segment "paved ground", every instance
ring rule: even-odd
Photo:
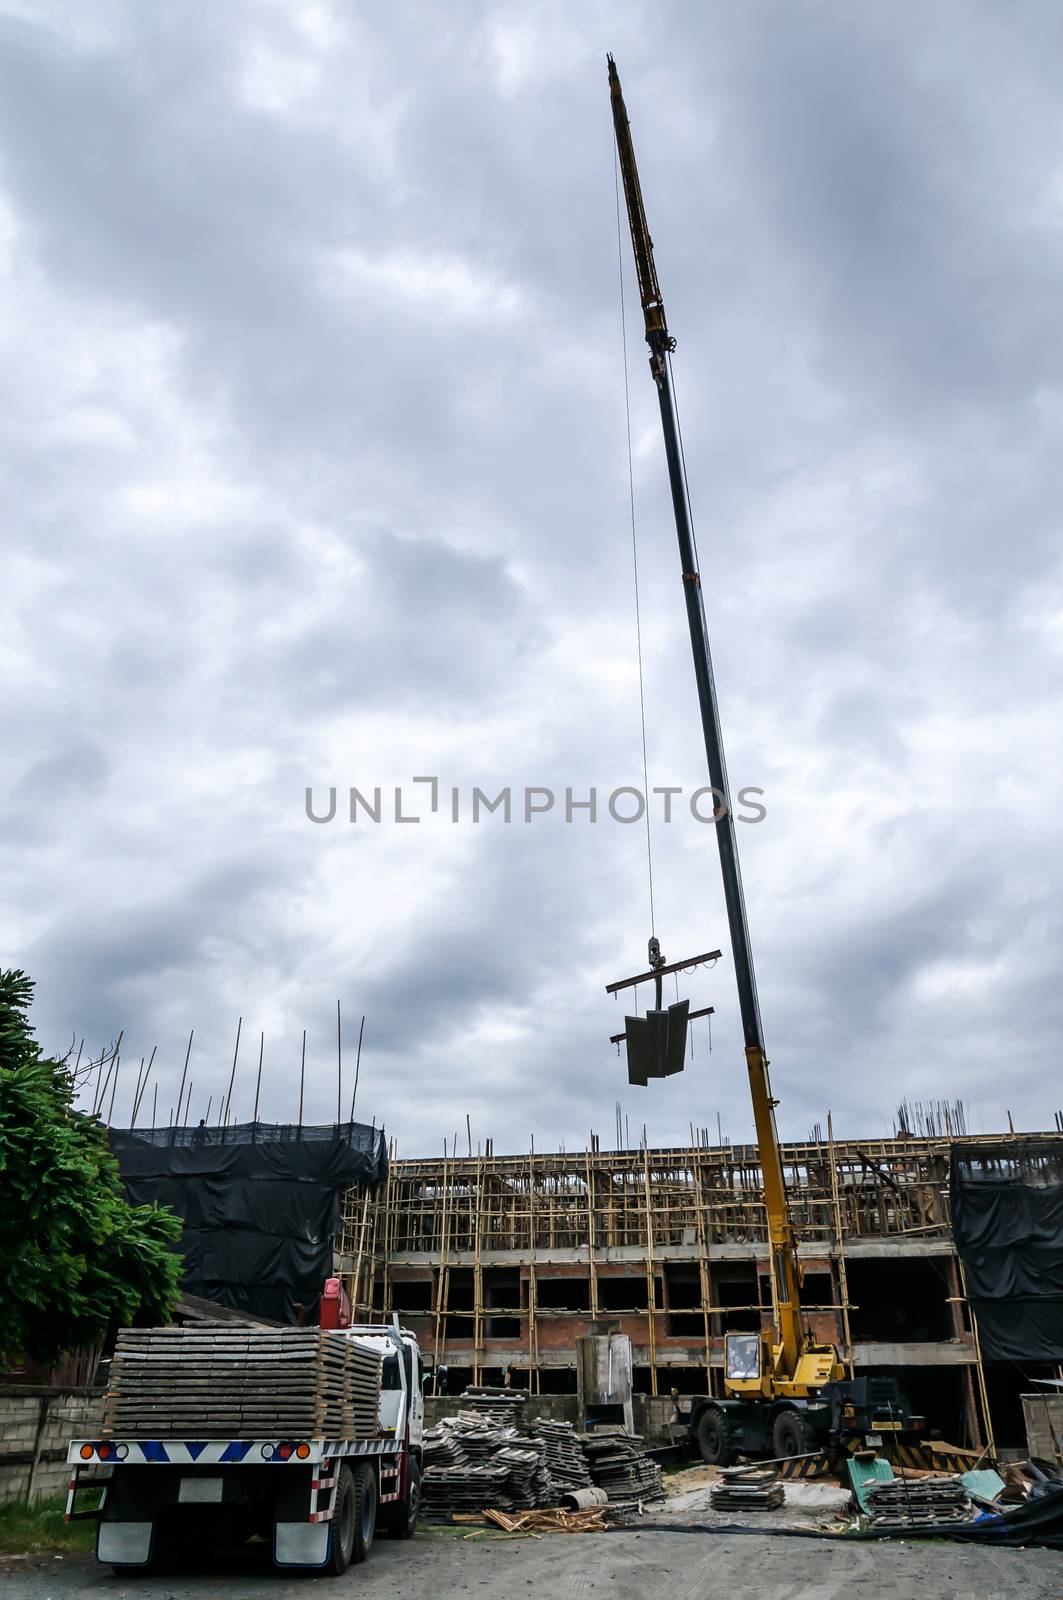
[[[451,1531],[428,1531],[409,1544],[379,1541],[366,1565],[352,1570],[342,1579],[315,1579],[323,1596],[350,1596],[352,1600],[521,1600],[592,1600],[836,1600],[969,1600],[1058,1600],[1063,1591],[1063,1551],[974,1551],[941,1543],[834,1544],[819,1540],[688,1532],[633,1532],[547,1536],[537,1540],[467,1540]],[[308,1600],[316,1591],[307,1580],[273,1572],[262,1546],[227,1566],[134,1580],[118,1578],[81,1556],[0,1563],[0,1591],[6,1600],[222,1600]]]

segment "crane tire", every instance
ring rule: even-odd
[[[774,1420],[772,1434],[774,1453],[777,1458],[787,1458],[806,1454],[818,1448],[814,1433],[806,1417],[796,1410],[786,1409],[777,1414]]]
[[[700,1413],[697,1424],[697,1441],[703,1462],[722,1467],[732,1465],[738,1456],[734,1442],[732,1425],[725,1412],[717,1406],[707,1406]]]

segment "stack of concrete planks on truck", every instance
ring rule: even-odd
[[[208,1439],[368,1439],[378,1435],[381,1358],[374,1350],[338,1331],[314,1329],[259,1329],[217,1324],[183,1328],[125,1329],[119,1333],[104,1405],[103,1438]]]

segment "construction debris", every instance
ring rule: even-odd
[[[950,1523],[969,1523],[973,1509],[966,1489],[958,1478],[944,1478],[925,1478],[915,1481],[905,1479],[870,1484],[867,1491],[867,1501],[871,1527],[877,1531],[895,1529],[899,1531],[920,1527],[935,1527]]]
[[[713,1509],[724,1510],[738,1509],[765,1510],[776,1508],[784,1504],[785,1492],[776,1472],[770,1468],[758,1471],[745,1468],[721,1469],[719,1479],[710,1490],[710,1503]]]
[[[510,1515],[491,1508],[484,1512],[484,1519],[511,1534],[522,1533],[604,1531],[606,1524],[602,1510],[596,1507],[573,1511],[562,1508],[534,1510],[515,1515]]]
[[[660,1466],[646,1454],[642,1437],[626,1433],[622,1428],[603,1428],[581,1436],[593,1483],[606,1490],[611,1508],[616,1510],[637,1509],[643,1501],[663,1498]]]
[[[121,1329],[104,1402],[102,1437],[193,1438],[371,1438],[377,1435],[382,1360],[376,1351],[341,1332],[316,1329],[269,1329],[204,1324],[186,1328]]]

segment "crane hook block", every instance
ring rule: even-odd
[[[645,1086],[650,1078],[662,1078],[683,1071],[688,1028],[689,1000],[682,1000],[664,1010],[649,1010],[645,1017],[625,1017],[629,1084]]]

